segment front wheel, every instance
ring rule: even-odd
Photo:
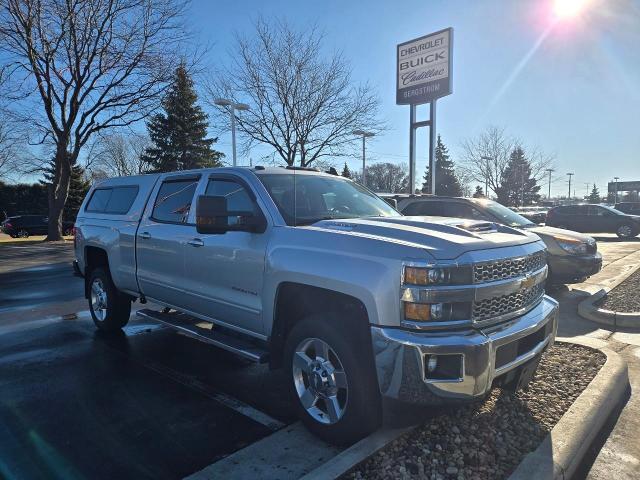
[[[633,225],[628,224],[625,224],[621,225],[617,228],[616,233],[619,238],[630,238],[635,237],[638,233],[637,229],[632,226]]]
[[[288,336],[285,348],[285,364],[288,374],[290,396],[298,415],[307,428],[322,439],[335,444],[347,444],[355,441],[374,431],[380,425],[381,417],[380,395],[377,385],[370,344],[370,340],[361,337],[354,325],[349,325],[350,319],[334,314],[310,315],[296,324]]]
[[[28,231],[24,229],[20,229],[17,233],[17,237],[20,238],[27,238],[29,237],[29,233]]]
[[[129,296],[118,291],[113,282],[108,271],[103,268],[95,268],[91,273],[89,279],[89,300],[90,312],[95,325],[101,330],[111,332],[119,330],[127,324],[129,319],[131,308],[131,300]]]

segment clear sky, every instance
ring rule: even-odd
[[[372,161],[407,162],[409,106],[395,106],[395,66],[396,44],[448,27],[454,28],[453,77],[453,94],[438,101],[438,130],[456,160],[461,140],[477,134],[489,125],[504,127],[526,145],[534,145],[555,156],[559,177],[552,185],[552,195],[567,192],[565,172],[573,171],[577,195],[585,195],[585,182],[596,183],[604,193],[607,181],[618,175],[622,180],[640,180],[640,0],[588,0],[581,14],[549,26],[554,19],[554,0],[464,0],[347,1],[327,0],[316,2],[296,0],[232,1],[193,0],[189,19],[201,39],[213,44],[206,62],[214,66],[228,61],[236,32],[250,33],[256,17],[283,18],[302,29],[314,23],[326,33],[326,51],[341,50],[353,68],[354,81],[368,82],[376,88],[382,101],[382,115],[391,129],[368,143]],[[428,129],[419,130],[417,171],[421,178],[426,165]],[[221,134],[218,148],[231,157],[230,134]],[[351,168],[359,168],[358,159],[348,161]],[[419,108],[419,116],[428,115],[427,106]]]

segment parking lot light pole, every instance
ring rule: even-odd
[[[569,178],[568,182],[569,186],[568,193],[568,197],[569,203],[571,200],[571,184],[572,176],[575,174],[573,173],[567,173],[567,175]]]
[[[618,203],[618,181],[620,177],[614,177],[615,185],[615,189],[614,206]]]
[[[233,166],[235,167],[237,163],[236,148],[235,118],[235,110],[243,111],[249,109],[248,105],[241,103],[236,103],[230,100],[226,99],[219,98],[214,101],[216,105],[228,108],[230,114],[231,120],[232,142],[232,150]]]
[[[366,147],[365,145],[367,137],[371,137],[375,136],[375,133],[362,130],[354,130],[351,134],[362,137],[362,185],[366,187],[366,168],[365,164],[366,160]]]

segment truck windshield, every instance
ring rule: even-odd
[[[481,209],[485,210],[498,219],[499,223],[513,227],[529,227],[536,226],[536,224],[528,220],[524,217],[499,203],[489,200],[475,200],[474,203]]]
[[[324,219],[340,219],[370,217],[377,217],[400,216],[400,214],[384,201],[363,187],[346,179],[321,175],[295,174],[261,174],[257,176],[265,187],[274,201],[287,224],[293,226],[308,225]]]

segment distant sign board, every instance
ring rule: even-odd
[[[617,191],[621,192],[630,191],[640,191],[640,181],[621,181],[617,183]],[[616,192],[616,182],[608,182],[608,192]]]
[[[426,103],[452,93],[451,77],[453,28],[448,28],[407,42],[397,45],[397,75],[396,104],[401,105]]]

